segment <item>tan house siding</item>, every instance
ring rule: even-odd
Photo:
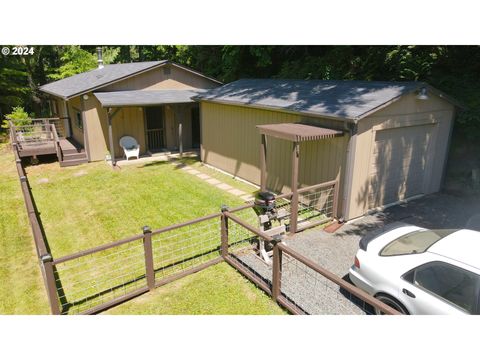
[[[88,150],[90,157],[90,161],[104,160],[107,150],[108,132],[106,110],[102,108],[100,103],[92,93],[88,93],[88,100],[84,100],[85,120],[87,122],[88,140]]]
[[[385,205],[392,197],[401,200],[410,195],[417,189],[421,188],[423,193],[427,194],[439,191],[444,167],[446,162],[449,133],[452,125],[454,113],[454,105],[432,94],[428,100],[417,100],[414,94],[403,97],[389,106],[366,118],[359,121],[358,127],[350,200],[347,207],[347,218],[353,218],[363,215],[371,206]],[[424,171],[424,181],[422,186],[415,184],[416,189],[408,189],[408,182],[416,182],[411,179],[399,185],[398,189],[392,189],[389,184],[395,183],[395,179],[390,181],[388,177],[401,176],[409,176],[407,171],[418,172],[411,177],[419,176],[418,171]],[[375,176],[380,188],[377,200],[372,202],[373,181]],[[380,140],[384,144],[382,149],[378,149]],[[391,149],[400,150],[395,154]]]
[[[144,111],[142,107],[126,107],[120,109],[115,115],[112,120],[113,128],[113,139],[115,150],[115,157],[120,158],[124,156],[123,149],[120,147],[119,142],[120,138],[127,135],[132,136],[137,140],[140,146],[140,154],[144,154],[146,151],[145,136]],[[108,142],[108,133],[106,138]]]
[[[72,129],[71,130],[71,135],[74,140],[83,146],[84,146],[84,131],[77,127],[76,122],[76,117],[77,112],[81,112],[81,104],[80,97],[76,97],[69,100],[68,101],[67,106],[68,104],[68,109],[69,115],[71,118]]]
[[[86,146],[90,161],[97,161],[104,160],[109,147],[107,109],[103,108],[98,100],[92,93],[87,93],[89,99],[83,100],[78,97],[71,99],[68,103],[70,115],[72,119],[72,137],[82,145]],[[103,88],[100,91],[179,89],[208,88],[219,86],[216,82],[174,66],[168,65],[146,72]],[[127,135],[135,137],[140,145],[140,154],[144,154],[149,150],[146,141],[144,107],[122,107],[115,115],[112,120],[115,157],[121,158],[124,154],[119,144],[119,139],[123,136]],[[190,103],[188,104],[175,104],[165,105],[165,144],[168,149],[176,150],[179,146],[178,127],[182,121],[183,149],[189,149],[192,145],[191,109],[196,104]],[[82,100],[83,101],[85,119],[84,130],[88,138],[88,144],[84,144],[84,133],[75,124],[76,111],[82,109]],[[169,69],[169,75],[164,72],[165,68]]]
[[[308,119],[298,115],[244,107],[201,102],[201,124],[202,142],[201,155],[202,161],[258,185],[260,181],[259,157],[260,137],[255,125],[304,121]],[[341,179],[345,162],[345,153],[348,142],[348,136],[341,137],[313,142],[302,143],[300,147],[300,161],[299,182],[302,187],[334,179]],[[284,140],[267,137],[267,188],[279,192],[289,192],[291,183],[291,165],[292,143]],[[320,124],[327,122],[322,119],[308,118],[309,122]]]
[[[116,83],[101,89],[101,91],[114,91],[135,90],[139,90],[186,89],[202,88],[206,89],[218,86],[219,84],[202,76],[190,72],[172,65],[165,65]]]

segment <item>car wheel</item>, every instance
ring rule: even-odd
[[[402,314],[408,315],[409,314],[405,307],[397,300],[394,298],[388,295],[384,294],[379,294],[375,296],[375,297],[382,302],[396,310]],[[376,308],[375,309],[375,314],[378,315],[384,315],[384,313],[380,310]]]

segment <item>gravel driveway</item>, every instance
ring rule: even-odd
[[[432,228],[460,228],[465,227],[480,230],[480,198],[463,198],[440,193],[431,195],[400,205],[388,208],[383,212],[370,215],[346,224],[334,233],[330,234],[318,229],[311,229],[300,233],[285,241],[288,246],[339,276],[346,278],[358,246],[359,241],[366,233],[386,224],[397,221]],[[282,291],[294,302],[311,314],[363,314],[372,310],[369,306],[364,304],[329,281],[308,269],[301,267],[296,261],[291,262],[286,259],[282,274]],[[243,256],[243,261],[269,282],[271,279],[271,269],[254,255]]]

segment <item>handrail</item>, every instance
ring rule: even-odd
[[[51,130],[53,133],[54,140],[55,144],[55,148],[59,162],[63,161],[62,154],[60,147],[60,143],[56,129],[56,128],[54,124],[50,124]]]

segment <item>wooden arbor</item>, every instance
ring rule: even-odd
[[[257,125],[261,137],[260,156],[261,178],[261,191],[266,191],[266,185],[267,175],[266,171],[267,163],[267,145],[266,136],[270,136],[292,142],[292,155],[291,190],[292,194],[291,203],[290,234],[294,234],[297,230],[298,216],[298,180],[299,168],[300,142],[309,141],[314,141],[343,135],[342,131],[335,130],[309,125],[297,123],[278,123],[280,124]]]

